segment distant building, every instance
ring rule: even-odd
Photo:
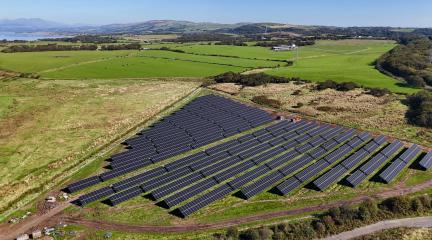
[[[290,44],[292,45],[281,45],[272,47],[272,50],[277,51],[290,51],[298,48],[297,47],[295,44]]]

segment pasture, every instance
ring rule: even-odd
[[[18,80],[0,82],[0,173],[2,177],[0,181],[0,207],[2,213],[6,214],[6,209],[14,209],[18,200],[27,201],[33,199],[69,175],[70,169],[86,159],[91,155],[140,124],[150,119],[167,107],[187,95],[200,85],[196,82],[183,82],[150,80],[98,81],[39,80],[17,79]]]
[[[323,81],[329,79],[341,82],[351,81],[367,87],[375,87],[386,88],[399,93],[412,93],[417,90],[405,86],[394,79],[379,72],[374,66],[374,61],[380,56],[394,47],[395,43],[391,41],[377,40],[322,40],[311,46],[300,47],[298,51],[276,52],[268,48],[253,46],[234,46],[197,43],[188,43],[184,44],[172,43],[143,44],[143,47],[152,49],[166,47],[183,52],[162,51],[158,50],[130,51],[92,51],[16,53],[10,54],[0,53],[0,69],[37,74],[43,78],[56,79],[100,79],[162,77],[208,77],[229,71],[243,72],[255,69],[259,69],[273,75],[288,77],[297,77],[314,81]],[[296,61],[294,65],[287,67],[283,61]]]

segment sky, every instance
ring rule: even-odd
[[[354,26],[388,26],[411,27],[432,27],[432,0],[426,0],[298,0],[294,1],[286,0],[142,0],[0,0],[0,19],[31,18],[40,18],[53,21],[71,24],[90,24],[97,25],[115,23],[128,23],[159,19],[184,20],[202,22],[234,23],[241,22],[272,22],[309,25]]]

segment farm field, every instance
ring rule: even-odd
[[[210,56],[204,56],[164,51],[155,51],[149,50],[140,52],[131,57],[114,59],[110,60],[68,67],[57,71],[42,73],[42,77],[51,78],[76,78],[129,78],[152,77],[203,77],[215,75],[228,71],[240,72],[250,68],[265,67],[273,67],[284,64],[280,62],[259,60],[242,59]]]
[[[106,51],[102,52],[92,51],[56,51],[52,52],[37,52],[15,53],[0,53],[0,69],[26,73],[37,73],[43,71],[49,70],[90,61],[105,60],[108,58],[124,57],[132,53],[132,51]]]
[[[7,214],[6,209],[11,210],[17,208],[11,203],[21,199],[20,204],[31,200],[42,192],[57,184],[70,174],[70,169],[138,125],[152,118],[162,110],[190,93],[199,86],[199,82],[187,82],[151,80],[97,81],[38,80],[19,79],[0,82],[0,173],[2,177],[0,181],[0,207],[2,213]]]
[[[0,69],[29,73],[35,73],[44,78],[85,79],[140,78],[147,77],[206,77],[216,75],[227,71],[242,72],[254,69],[262,69],[270,74],[287,77],[297,77],[314,81],[323,81],[329,79],[341,82],[351,81],[367,87],[374,87],[387,88],[394,92],[407,93],[412,93],[418,90],[403,86],[396,80],[379,72],[374,68],[373,63],[379,56],[393,48],[396,44],[392,41],[376,40],[340,40],[336,41],[322,40],[311,46],[299,47],[299,61],[293,66],[285,67],[283,61],[296,60],[296,51],[284,52],[276,52],[264,47],[248,46],[230,46],[224,45],[161,43],[143,45],[143,47],[152,49],[163,47],[186,52],[156,51],[151,50],[141,51],[91,51],[57,52],[17,53],[10,54],[0,53]]]

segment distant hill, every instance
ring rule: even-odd
[[[299,35],[314,36],[330,35],[337,36],[368,36],[388,38],[393,38],[403,34],[414,33],[428,36],[432,36],[432,28],[404,28],[382,27],[343,27],[321,26],[307,26],[276,23],[247,23],[225,24],[206,22],[199,22],[168,20],[154,20],[136,23],[122,24],[113,24],[97,26],[75,25],[69,25],[45,20],[37,18],[23,19],[5,20],[0,20],[0,32],[15,32],[19,33],[24,32],[47,32],[65,34],[141,34],[184,33],[196,33],[209,32],[238,34],[242,35],[247,34],[280,33],[286,33]]]

